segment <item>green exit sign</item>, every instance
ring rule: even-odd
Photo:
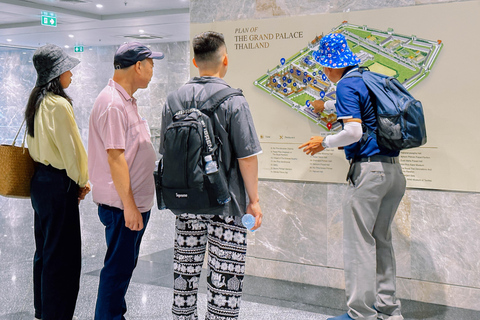
[[[82,45],[77,45],[79,46],[74,46],[74,52],[84,52],[84,46]]]
[[[42,10],[41,19],[41,25],[55,27],[57,26],[57,18],[55,13],[51,12],[43,12]]]

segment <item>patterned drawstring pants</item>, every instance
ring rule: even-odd
[[[197,297],[199,281],[208,242],[207,295],[207,312],[204,320],[226,320],[237,319],[239,314],[244,275],[247,243],[246,244],[247,229],[242,225],[240,217],[217,216],[207,216],[184,214],[176,217],[176,229],[174,249],[174,296],[172,312],[174,320],[198,320],[197,307]]]

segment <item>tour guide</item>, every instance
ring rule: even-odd
[[[362,319],[375,320],[379,319],[402,320],[400,302],[396,297],[396,280],[395,259],[392,245],[391,224],[399,204],[405,192],[406,182],[398,160],[398,152],[387,152],[379,149],[375,136],[363,135],[362,124],[374,132],[377,125],[375,113],[368,90],[361,77],[343,78],[358,67],[359,60],[350,50],[344,36],[339,33],[331,33],[321,39],[319,51],[314,53],[315,59],[323,66],[324,73],[332,82],[337,83],[336,93],[337,97],[336,107],[338,118],[343,124],[343,130],[337,134],[325,137],[315,136],[300,146],[306,154],[313,155],[327,148],[344,146],[346,157],[351,163],[347,179],[349,183],[343,202],[344,249],[345,281],[348,310],[346,314],[331,318],[329,320]]]

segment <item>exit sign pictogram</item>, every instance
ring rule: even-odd
[[[43,12],[42,10],[41,19],[41,25],[55,27],[57,26],[57,18],[55,13],[51,12]]]

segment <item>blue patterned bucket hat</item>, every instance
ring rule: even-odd
[[[326,35],[321,39],[318,51],[313,52],[313,56],[317,62],[323,66],[331,68],[342,68],[359,64],[361,62],[359,58],[352,52],[348,46],[347,41],[344,35],[339,33],[331,33]]]

